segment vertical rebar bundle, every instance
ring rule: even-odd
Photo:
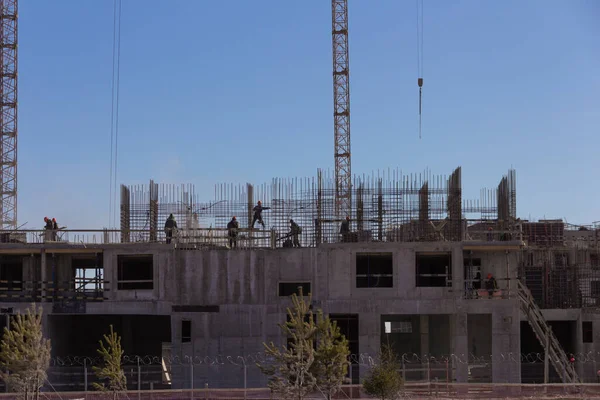
[[[202,230],[202,235],[224,236],[227,224],[234,215],[251,240],[258,240],[260,233],[249,229],[253,220],[253,209],[259,200],[264,207],[270,207],[262,213],[265,228],[256,224],[255,229],[267,230],[274,234],[278,246],[284,246],[291,232],[291,219],[302,227],[301,244],[305,246],[316,246],[323,243],[333,243],[341,241],[340,226],[346,216],[339,216],[336,202],[337,180],[329,172],[319,170],[315,178],[274,178],[269,184],[251,185],[216,184],[213,200],[207,203],[199,202],[193,185],[178,185],[158,184],[151,181],[149,185],[121,186],[122,241],[160,241],[165,236],[162,227],[170,213],[174,214],[180,231],[185,232],[186,241],[193,242],[193,236]],[[507,216],[505,210],[515,196],[514,179],[514,170],[502,180],[497,190],[482,190],[482,198],[477,201],[462,201],[461,170],[459,166],[449,177],[434,175],[429,172],[405,175],[399,170],[379,171],[370,175],[355,176],[353,180],[350,232],[346,239],[353,242],[376,241],[382,242],[399,241],[458,241],[486,236],[488,229],[512,228],[515,224],[511,205]]]

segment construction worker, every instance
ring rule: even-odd
[[[258,205],[253,208],[254,215],[253,213],[252,229],[254,229],[254,226],[257,220],[265,229],[265,225],[262,218],[262,211],[264,210],[268,210],[271,208],[269,207],[263,207],[261,201],[258,201],[257,204]]]
[[[171,213],[167,219],[165,223],[164,230],[165,230],[166,238],[166,243],[170,245],[173,234],[173,233],[177,228],[177,224],[175,220],[174,215]]]
[[[291,233],[293,241],[293,247],[301,247],[301,245],[299,239],[299,235],[300,235],[302,231],[300,226],[291,219],[290,218],[290,223]]]
[[[496,280],[491,273],[488,273],[486,283],[485,281],[486,290],[488,290],[488,293],[490,297],[492,297],[494,292],[494,291],[498,290],[498,285]]]
[[[340,233],[342,236],[342,242],[346,242],[349,241],[349,236],[348,238],[350,231],[350,218],[348,215],[345,220],[341,224],[340,229]]]
[[[52,239],[53,241],[57,241],[57,232],[59,229],[59,227],[55,218],[52,218]]]
[[[227,225],[229,241],[229,244],[230,248],[236,248],[237,246],[237,238],[239,226],[239,224],[235,216],[233,216],[231,220]]]
[[[44,241],[49,241],[53,240],[53,235],[52,233],[53,229],[53,225],[52,221],[48,217],[44,217],[45,226],[44,229],[45,229],[44,236]]]

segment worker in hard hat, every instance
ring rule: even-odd
[[[236,248],[237,246],[237,240],[239,225],[238,221],[234,215],[227,225],[229,241],[229,247],[232,248]]]
[[[52,235],[53,229],[53,225],[52,220],[47,217],[44,217],[45,226],[44,227],[44,241],[49,241],[53,240],[53,233]]]
[[[251,227],[254,228],[254,226],[257,220],[265,229],[265,225],[262,216],[262,211],[271,209],[269,208],[271,207],[263,207],[261,201],[258,201],[256,206],[253,209],[254,214],[253,215],[253,219]]]
[[[486,282],[485,283],[486,288],[488,291],[489,296],[492,297],[494,292],[494,291],[498,290],[498,285],[496,280],[492,274],[493,273],[488,273]]]

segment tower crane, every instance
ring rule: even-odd
[[[332,33],[334,112],[334,150],[335,172],[335,199],[336,217],[340,219],[351,215],[351,186],[352,182],[351,167],[350,122],[349,61],[348,34],[348,0],[332,0]]]
[[[0,0],[0,230],[12,230],[17,228],[17,17],[18,0]]]

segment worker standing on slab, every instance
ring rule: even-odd
[[[498,285],[496,280],[492,274],[493,273],[488,273],[486,282],[485,283],[486,288],[488,291],[489,297],[491,298],[496,290],[498,290]]]
[[[44,241],[51,241],[52,239],[53,224],[51,220],[47,217],[44,217],[45,226],[44,229],[45,229],[44,234]]]
[[[290,218],[291,237],[292,235],[293,242],[293,246],[296,247],[301,247],[300,241],[299,240],[299,235],[300,235],[302,231],[300,226],[291,219]]]
[[[165,227],[164,228],[166,236],[166,243],[169,244],[171,243],[171,238],[172,240],[173,233],[177,228],[177,224],[175,220],[174,215],[171,213],[165,223]]]
[[[227,225],[229,241],[229,244],[230,248],[237,248],[237,238],[238,234],[239,224],[235,216],[233,216],[231,220]]]
[[[55,218],[52,218],[52,239],[53,241],[57,241],[57,233],[59,229],[59,227]]]
[[[271,209],[269,208],[271,207],[263,207],[261,201],[258,201],[257,205],[253,209],[254,215],[253,213],[252,229],[254,229],[254,226],[257,220],[265,229],[265,225],[262,216],[262,211]]]
[[[346,242],[349,241],[350,225],[350,218],[351,217],[347,216],[345,221],[343,221],[340,227],[340,233],[342,236],[342,242]]]

